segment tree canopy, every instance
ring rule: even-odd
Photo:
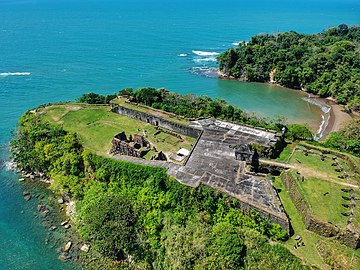
[[[328,136],[325,142],[325,146],[352,153],[360,157],[360,119],[354,119],[345,124],[343,128],[336,132],[331,132]]]

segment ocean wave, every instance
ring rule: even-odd
[[[237,42],[233,42],[232,45],[237,46],[238,46],[242,43],[244,42],[246,46],[248,43],[247,41],[239,41]]]
[[[329,123],[330,117],[330,115],[328,114],[324,115],[322,115],[322,121],[318,130],[317,131],[316,135],[314,136],[314,140],[317,141],[321,139],[324,135],[324,133]]]
[[[215,56],[220,54],[216,52],[209,52],[201,51],[197,51],[193,50],[192,52],[197,55],[200,56]]]
[[[2,72],[4,73],[0,73],[0,76],[27,76],[31,74],[30,72]]]
[[[217,75],[218,69],[216,68],[211,67],[207,67],[203,66],[205,67],[193,67],[189,69],[193,74],[210,78],[216,78],[218,77],[218,73]]]
[[[215,62],[217,61],[216,58],[210,57],[208,58],[196,58],[192,60],[196,63],[209,62]]]
[[[182,53],[177,56],[182,57],[186,57],[188,55],[184,53]]]
[[[306,101],[307,101],[307,102],[317,106],[326,114],[330,112],[331,108],[332,107],[328,105],[323,102],[320,101],[314,98],[308,97],[303,99]]]

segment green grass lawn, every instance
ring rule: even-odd
[[[70,103],[61,105],[54,105],[41,109],[46,113],[41,115],[44,120],[56,124],[62,125],[65,130],[76,132],[85,148],[91,150],[100,155],[107,156],[110,149],[113,136],[118,133],[124,131],[127,135],[142,134],[142,130],[146,130],[147,134],[147,139],[156,147],[158,151],[162,151],[167,154],[176,153],[181,147],[190,150],[196,139],[188,136],[181,135],[183,141],[173,136],[161,132],[159,135],[154,135],[157,131],[154,126],[143,122],[116,114],[109,111],[109,106],[99,106]],[[146,157],[150,158],[155,152],[150,151]]]
[[[286,212],[289,217],[291,225],[294,231],[294,235],[288,240],[284,244],[292,253],[300,258],[308,265],[317,267],[321,269],[331,269],[325,263],[319,254],[316,248],[316,243],[319,241],[323,241],[335,257],[342,262],[344,269],[360,269],[360,249],[355,251],[345,246],[334,240],[322,237],[315,233],[305,229],[305,226],[293,203],[279,176],[275,178],[273,178],[273,185],[281,192],[278,192]],[[302,238],[305,245],[300,247],[301,248],[294,249],[295,239],[294,239],[296,235],[300,235]]]
[[[287,162],[287,161],[293,150],[296,146],[296,144],[288,144],[283,150],[280,154],[280,155],[276,160],[280,162]]]
[[[301,150],[306,149],[301,146],[297,146],[299,149],[295,151],[289,162],[300,174],[298,179],[302,190],[313,211],[313,215],[317,218],[325,222],[330,222],[342,228],[346,228],[348,217],[341,215],[341,212],[349,212],[349,209],[342,206],[343,203],[347,204],[350,202],[343,199],[342,196],[350,196],[341,190],[343,188],[349,189],[344,184],[349,183],[357,186],[359,181],[359,177],[349,166],[346,160],[336,157],[346,172],[350,174],[350,183],[345,179],[337,178],[344,173],[334,171],[338,166],[332,166],[334,154],[325,154],[326,158],[323,162],[318,154],[322,153],[318,150],[311,150],[314,154],[305,155]],[[300,257],[310,265],[315,265],[320,268],[329,269],[326,265],[316,249],[316,243],[322,243],[329,253],[331,258],[337,261],[346,269],[360,269],[360,249],[355,251],[345,246],[334,240],[320,236],[305,229],[305,226],[280,178],[276,177],[273,182],[275,187],[280,190],[279,195],[286,211],[290,219],[291,224],[294,230],[294,235],[285,244],[291,252]],[[289,144],[280,155],[278,161],[286,162],[296,144]],[[360,228],[360,202],[354,209],[353,224],[355,228]],[[300,234],[306,246],[294,249],[295,242],[294,236]],[[355,187],[355,197],[360,197],[359,189]],[[304,176],[304,182],[300,181],[302,176]]]
[[[346,179],[342,179],[338,177],[344,173],[334,171],[338,166],[331,166],[334,162],[332,159],[335,155],[327,154],[325,159],[323,162],[318,154],[310,154],[306,156],[301,150],[296,150],[289,162],[290,164],[294,165],[301,175],[299,179],[304,176],[304,182],[299,181],[307,199],[312,207],[314,214],[314,216],[326,222],[330,222],[342,228],[346,227],[348,218],[342,215],[341,212],[348,212],[349,210],[341,205],[344,203],[350,203],[341,198],[343,195],[348,196],[348,194],[341,191],[342,187],[348,189],[349,187],[342,184],[348,183]],[[349,183],[355,185],[358,183],[357,177],[350,168],[345,160],[337,157],[337,159],[344,168],[346,172],[351,175],[351,179]],[[355,206],[354,220],[354,224],[360,225],[360,213],[359,207]],[[320,152],[316,150],[312,150],[310,151],[320,154]],[[359,189],[355,187],[355,192],[359,194]],[[325,196],[324,194],[328,192]]]
[[[314,177],[309,177],[303,182],[299,181],[305,194],[312,208],[314,215],[321,220],[337,225],[341,228],[345,228],[347,224],[348,217],[341,215],[341,212],[348,212],[349,210],[341,205],[349,202],[342,199],[343,194],[348,196],[348,193],[344,193],[341,189],[343,186],[337,184],[324,181]]]

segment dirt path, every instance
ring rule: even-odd
[[[307,177],[315,177],[319,179],[319,180],[326,181],[332,183],[337,184],[348,187],[357,188],[359,186],[352,184],[338,181],[330,179],[328,175],[325,173],[313,170],[310,169],[300,165],[287,164],[287,163],[280,162],[268,160],[264,160],[260,159],[259,161],[262,163],[276,166],[286,168],[295,169],[299,171],[302,176]]]
[[[305,177],[315,177],[319,179],[320,180],[336,184],[348,187],[357,188],[358,188],[358,186],[353,184],[342,182],[330,179],[328,175],[325,173],[313,170],[310,169],[299,165],[293,165],[293,168],[297,169],[300,173],[302,175]]]
[[[289,164],[281,162],[260,159],[259,162],[262,163],[270,165],[272,165],[285,168],[291,168],[295,169],[296,167],[296,166]]]

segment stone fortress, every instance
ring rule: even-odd
[[[125,156],[114,156],[115,158],[145,165],[156,166],[168,168],[167,173],[181,183],[195,188],[202,184],[206,185],[236,198],[239,202],[241,210],[245,212],[256,210],[263,216],[269,218],[272,222],[280,224],[289,234],[290,224],[276,191],[269,177],[260,173],[251,172],[250,167],[258,167],[259,157],[251,145],[256,144],[266,148],[271,148],[279,139],[278,134],[264,129],[230,123],[212,119],[205,119],[191,122],[187,125],[171,121],[163,117],[128,108],[111,102],[112,111],[121,115],[140,120],[171,131],[197,138],[189,155],[183,165],[168,162],[130,158]]]

